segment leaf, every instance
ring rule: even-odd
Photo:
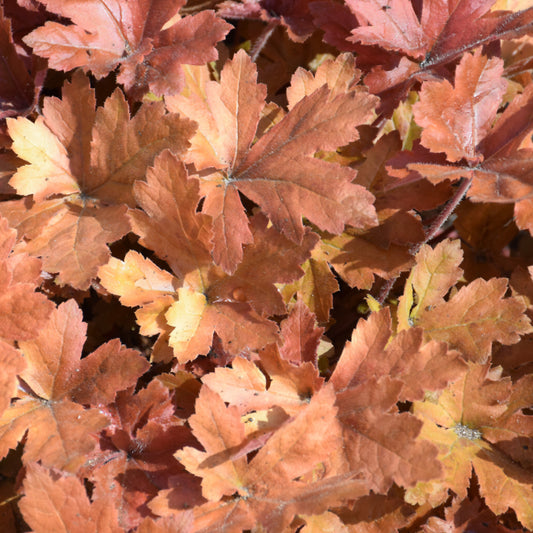
[[[55,473],[35,463],[31,463],[26,467],[27,472],[24,482],[24,495],[19,505],[24,518],[35,533],[43,533],[51,531],[69,533],[118,533],[123,530],[118,526],[116,512],[109,503],[101,505],[91,504],[81,481],[72,475]]]
[[[23,456],[25,461],[40,461],[43,466],[55,467],[74,472],[85,462],[86,455],[93,449],[96,443],[95,437],[108,423],[108,418],[99,410],[85,408],[76,401],[102,403],[107,398],[112,400],[117,391],[135,381],[146,369],[146,365],[133,350],[123,350],[121,354],[127,367],[122,377],[110,373],[99,375],[105,347],[80,361],[82,347],[85,340],[86,325],[82,321],[81,312],[74,301],[70,300],[59,306],[34,340],[20,341],[19,345],[28,366],[18,374],[24,385],[24,392],[3,414],[0,420],[0,454],[4,457],[9,448],[14,448],[27,432]],[[109,358],[120,354],[120,345],[117,341],[109,344],[108,348],[115,347],[115,352],[108,353]],[[106,396],[98,397],[95,389],[103,389]],[[118,371],[120,364],[115,364],[113,371]]]
[[[157,157],[153,171],[148,172],[147,183],[136,185],[137,202],[145,211],[136,210],[131,214],[134,231],[141,236],[140,242],[149,246],[172,267],[175,277],[164,282],[160,296],[150,291],[146,281],[162,277],[161,272],[154,266],[154,274],[148,274],[147,263],[131,252],[127,255],[124,263],[114,260],[100,270],[100,276],[104,287],[120,295],[128,305],[142,305],[144,309],[136,315],[145,331],[169,333],[169,342],[179,362],[185,362],[208,352],[215,332],[221,339],[225,349],[236,355],[241,350],[259,348],[275,339],[276,326],[263,317],[286,312],[283,301],[274,284],[281,282],[290,282],[302,275],[299,265],[306,260],[318,237],[307,230],[300,246],[290,241],[273,228],[268,228],[266,218],[258,214],[250,220],[250,228],[254,237],[254,244],[246,247],[242,262],[233,276],[228,276],[212,263],[210,252],[211,225],[209,216],[195,211],[199,200],[197,179],[188,177],[183,165],[168,151]],[[128,284],[118,284],[114,279],[121,272],[128,272]]]
[[[225,495],[231,495],[236,492],[246,494],[244,483],[244,476],[247,464],[246,459],[224,460],[223,452],[228,451],[240,445],[244,439],[244,425],[241,420],[238,410],[234,407],[226,407],[220,397],[206,386],[202,386],[196,405],[196,413],[190,419],[190,424],[194,434],[204,448],[204,453],[193,448],[186,448],[176,453],[176,458],[192,473],[202,477],[202,494],[208,501],[217,501]],[[208,460],[213,460],[217,456],[221,456],[215,466],[207,467]]]
[[[214,224],[214,259],[226,272],[233,273],[242,258],[242,245],[252,242],[238,190],[259,205],[277,229],[294,242],[301,243],[304,233],[301,217],[305,216],[320,228],[335,233],[340,233],[346,224],[367,228],[375,223],[375,215],[371,205],[372,197],[360,187],[349,183],[354,176],[353,171],[312,157],[319,150],[332,150],[357,138],[356,127],[370,118],[375,101],[362,88],[339,94],[324,87],[298,102],[282,120],[270,129],[251,147],[264,105],[265,89],[256,83],[256,71],[247,55],[241,51],[222,70],[220,84],[203,79],[191,81],[189,93],[168,100],[168,109],[181,112],[199,123],[199,131],[192,140],[194,149],[189,159],[201,173],[201,194],[205,199],[202,211],[212,216]],[[314,179],[319,174],[322,180]]]
[[[174,272],[187,285],[200,285],[204,287],[208,281],[204,280],[207,270],[212,262],[210,253],[212,246],[211,242],[212,236],[211,221],[210,216],[196,212],[196,207],[199,201],[199,181],[188,177],[184,166],[170,151],[165,151],[155,159],[154,167],[148,170],[146,181],[135,184],[135,193],[137,202],[145,212],[137,211],[133,212],[131,218],[134,231],[141,236],[141,244],[149,245],[161,258],[167,262]]]
[[[224,401],[237,407],[241,415],[248,415],[255,412],[267,412],[269,419],[277,419],[274,411],[276,407],[281,407],[287,414],[294,415],[302,410],[308,403],[310,397],[320,389],[323,383],[323,379],[319,377],[317,368],[309,362],[296,366],[283,359],[275,347],[270,346],[260,352],[262,372],[256,364],[237,356],[232,363],[232,368],[216,368],[214,372],[203,377],[202,381],[221,396]]]
[[[423,527],[423,533],[443,533],[451,528],[466,527],[471,529],[483,527],[489,527],[496,533],[508,533],[513,530],[507,528],[499,523],[497,518],[483,503],[478,497],[473,500],[467,499],[461,501],[459,498],[455,498],[452,503],[452,507],[447,507],[445,511],[445,520],[435,517],[431,517]]]
[[[466,52],[500,39],[511,39],[527,33],[533,18],[533,8],[517,11],[489,11],[495,0],[483,0],[474,4],[466,0],[435,2],[428,0],[415,6],[405,0],[349,0],[348,5],[360,24],[352,30],[350,40],[367,46],[359,50],[359,65],[367,60],[373,71],[364,79],[372,93],[383,96],[382,107],[385,111],[394,109],[399,101],[404,98],[417,79],[422,81],[435,76],[441,78],[443,66],[455,60]],[[405,55],[398,61],[398,56],[387,59],[393,69],[387,67],[387,60],[375,60],[375,45]]]
[[[412,258],[406,247],[390,242],[386,235],[384,240],[382,233],[386,233],[385,224],[362,234],[353,235],[347,232],[332,238],[324,237],[321,242],[322,254],[327,261],[349,286],[367,290],[371,288],[377,275],[385,279],[392,279],[408,268]]]
[[[139,533],[187,533],[192,532],[192,512],[190,511],[180,516],[171,516],[160,518],[155,520],[150,517],[145,518],[136,531]]]
[[[453,87],[445,80],[441,82],[425,82],[420,93],[420,100],[413,107],[415,120],[423,128],[421,140],[422,144],[434,152],[445,152],[449,161],[454,162],[463,158],[473,165],[482,159],[476,148],[490,130],[503,96],[507,87],[507,82],[503,77],[503,61],[496,58],[489,59],[482,56],[479,48],[473,55],[465,54],[455,72],[455,86]]]
[[[306,96],[310,96],[314,91],[320,89],[324,84],[328,86],[332,96],[343,94],[355,89],[356,84],[360,81],[361,72],[355,68],[355,60],[352,54],[345,53],[340,55],[334,60],[329,58],[320,64],[314,75],[309,71],[302,68],[298,68],[292,77],[290,86],[287,90],[288,107],[291,109],[301,100]]]
[[[520,336],[533,331],[529,319],[524,313],[524,304],[513,297],[503,298],[508,286],[505,279],[492,278],[489,282],[478,278],[467,286],[463,287],[447,302],[441,303],[426,311],[421,315],[417,325],[423,328],[427,337],[436,340],[448,342],[450,346],[460,351],[467,360],[483,362],[490,356],[492,343],[496,341],[502,344],[514,344],[520,340]]]
[[[300,101],[278,124],[272,128],[255,144],[234,174],[237,186],[242,193],[260,205],[276,227],[293,240],[300,242],[303,235],[301,216],[305,216],[322,230],[340,234],[346,223],[358,227],[367,227],[375,224],[375,215],[370,206],[372,197],[361,188],[350,183],[353,174],[346,169],[309,157],[317,151],[335,149],[358,137],[354,127],[367,120],[375,101],[361,91],[330,97],[330,92],[324,87]],[[321,181],[311,179],[316,174],[321,174]]]
[[[23,56],[17,49],[12,37],[12,25],[10,19],[5,16],[3,7],[0,11],[0,49],[2,53],[3,61],[0,67],[0,94],[2,103],[0,107],[0,118],[4,119],[9,116],[26,115],[31,111],[37,102],[37,94],[43,81],[43,72],[36,69],[34,64],[31,74],[26,67]]]
[[[319,324],[325,324],[329,319],[330,311],[333,305],[333,294],[339,290],[339,286],[326,260],[325,255],[322,251],[323,247],[320,240],[318,244],[312,251],[311,258],[301,265],[305,275],[298,280],[290,284],[287,284],[280,290],[286,302],[296,295],[298,301],[302,301],[315,315]]]
[[[327,462],[331,450],[337,449],[341,438],[341,429],[335,416],[336,409],[333,405],[335,396],[331,387],[325,386],[312,398],[308,406],[274,434],[250,462],[247,472],[248,488],[251,497],[248,502],[257,519],[269,530],[273,531],[281,529],[291,521],[295,513],[323,512],[336,501],[342,501],[350,492],[352,498],[365,493],[365,488],[352,472],[335,475],[335,471],[305,483],[292,481],[311,471],[314,466],[321,462]]]
[[[17,375],[21,373],[25,368],[26,364],[21,353],[7,343],[0,341],[0,363],[3,370],[0,380],[0,389],[1,393],[0,400],[0,415],[9,407],[12,397],[16,396],[17,382]]]
[[[331,533],[335,532],[342,533],[348,533],[348,526],[344,525],[340,518],[335,514],[331,512],[326,512],[319,515],[301,515],[299,516],[305,520],[305,526],[301,529],[302,533]]]
[[[530,440],[530,417],[519,413],[530,402],[529,394],[524,394],[530,386],[530,381],[521,383],[513,395],[510,378],[501,378],[497,370],[491,371],[489,364],[470,363],[468,372],[437,398],[431,398],[414,404],[414,414],[424,421],[423,436],[438,444],[440,450],[439,457],[444,467],[444,476],[437,478],[426,486],[421,485],[416,493],[408,493],[408,498],[411,502],[418,493],[419,500],[431,499],[434,505],[447,498],[447,489],[452,489],[461,499],[466,496],[471,469],[475,470],[480,486],[480,493],[495,514],[501,514],[510,507],[514,509],[518,518],[526,528],[530,528],[533,519],[531,490],[527,489],[531,483],[531,474],[527,454],[516,455],[507,443],[525,437]]]
[[[316,367],[317,363],[317,350],[320,339],[324,329],[316,327],[316,319],[306,306],[302,302],[298,301],[286,320],[281,323],[281,335],[284,340],[283,344],[280,349],[280,353],[283,359],[296,364],[302,363],[307,361],[312,362]]]
[[[481,120],[474,118],[473,127],[468,127],[470,140],[466,139],[464,133],[458,134],[460,123],[454,131],[458,139],[470,146],[469,153],[456,151],[461,143],[456,141],[456,149],[448,134],[448,141],[443,137],[443,149],[448,152],[448,157],[454,162],[457,157],[466,156],[466,162],[449,163],[435,155],[419,148],[392,158],[389,162],[388,172],[402,179],[410,176],[405,171],[405,166],[413,173],[426,178],[435,184],[447,180],[455,181],[461,178],[469,179],[473,182],[467,194],[473,201],[494,202],[515,202],[521,200],[527,203],[527,197],[531,194],[533,151],[529,148],[519,149],[521,142],[528,133],[533,107],[533,89],[528,85],[522,94],[516,96],[492,127],[488,130],[489,123],[493,123],[488,115]],[[478,69],[487,59],[477,54],[463,58],[461,65],[478,58]],[[430,87],[436,88],[437,92],[446,91],[446,82],[431,82]],[[431,133],[425,137],[432,149],[439,150],[435,136],[432,140]],[[453,112],[449,110],[444,113],[451,120],[455,120],[452,116]],[[429,107],[436,99],[431,97]],[[458,111],[459,122],[463,112]],[[441,119],[436,119],[438,124],[442,124]],[[490,96],[484,100],[490,102]],[[491,116],[495,117],[495,109]],[[473,139],[478,143],[475,147]],[[478,126],[484,126],[478,131]]]
[[[270,531],[278,531],[290,523],[296,512],[310,513],[311,508],[319,512],[336,501],[341,501],[351,493],[352,497],[364,492],[361,482],[350,475],[329,476],[321,480],[304,482],[292,481],[307,473],[319,462],[327,460],[329,450],[334,449],[340,437],[340,429],[335,419],[334,396],[331,388],[327,387],[318,393],[305,408],[291,421],[279,428],[248,464],[244,458],[222,462],[226,456],[221,451],[230,452],[232,446],[236,446],[244,436],[244,428],[234,408],[225,408],[220,400],[208,403],[202,400],[198,407],[202,409],[202,418],[195,418],[195,425],[202,420],[202,425],[192,429],[206,449],[219,450],[220,462],[207,466],[201,470],[194,470],[206,483],[220,472],[225,474],[228,481],[227,494],[234,490],[246,495],[245,505],[255,519]],[[190,464],[191,453],[197,455],[196,464],[203,453],[187,449],[178,453],[179,458],[187,451],[186,463]],[[206,399],[211,396],[215,401],[216,395],[206,392]],[[237,432],[229,430],[238,423]]]
[[[0,337],[8,341],[23,340],[28,340],[36,337],[46,322],[53,308],[52,304],[43,294],[36,292],[40,279],[40,261],[25,254],[13,254],[16,238],[16,230],[9,228],[6,218],[0,218],[0,270],[1,274],[0,289]]]
[[[300,266],[307,259],[319,240],[318,235],[306,230],[301,243],[297,244],[288,239],[273,227],[269,227],[267,218],[259,213],[251,218],[249,223],[253,238],[253,243],[245,247],[242,262],[237,268],[233,275],[222,278],[212,285],[209,291],[212,300],[241,301],[247,301],[261,316],[282,315],[286,313],[286,308],[275,284],[289,283],[301,277],[303,272]]]
[[[312,4],[307,0],[299,0],[294,2],[288,3],[277,0],[267,2],[261,1],[257,2],[225,0],[218,7],[218,12],[221,16],[232,19],[256,19],[269,22],[269,24],[282,24],[286,29],[291,40],[298,42],[303,42],[314,32],[314,27],[310,10]]]
[[[343,391],[360,384],[383,377],[391,376],[403,382],[403,388],[400,394],[400,401],[422,399],[427,392],[441,390],[465,372],[466,365],[457,352],[447,349],[445,344],[432,341],[423,343],[423,329],[413,328],[392,337],[390,311],[385,308],[376,313],[372,313],[367,321],[360,321],[352,334],[351,341],[347,343],[331,377],[330,381],[338,391]]]
[[[18,170],[12,179],[12,184],[21,195],[33,194],[34,203],[27,201],[4,202],[0,210],[18,230],[19,237],[27,241],[24,250],[29,254],[42,257],[44,270],[59,273],[58,283],[71,285],[80,289],[87,289],[97,273],[98,268],[110,258],[107,244],[120,238],[131,229],[126,217],[127,205],[133,205],[132,184],[137,179],[143,179],[146,168],[163,148],[170,147],[177,153],[185,150],[193,127],[191,123],[174,115],[165,115],[161,104],[144,104],[131,120],[127,104],[119,89],[102,106],[95,111],[95,97],[87,78],[79,74],[64,86],[62,99],[46,98],[43,107],[43,116],[34,123],[24,118],[10,119],[9,130],[14,141],[13,147],[17,154],[30,163]]]
[[[356,471],[364,475],[368,488],[378,492],[387,492],[393,483],[406,488],[421,481],[433,479],[442,470],[436,455],[438,451],[433,444],[419,437],[422,426],[409,412],[398,413],[395,407],[403,386],[401,380],[388,377],[369,379],[363,383],[338,392],[336,401],[339,411],[339,419],[345,432],[342,453],[350,471]]]
[[[224,37],[231,27],[208,10],[183,18],[174,18],[184,2],[148,2],[119,0],[115,2],[90,0],[81,6],[73,0],[44,0],[47,9],[60,16],[71,19],[74,24],[68,25],[50,21],[25,37],[24,41],[38,55],[48,58],[50,67],[59,70],[67,71],[80,66],[86,72],[90,70],[97,78],[102,78],[120,66],[117,81],[125,86],[126,90],[139,99],[149,90],[159,95],[179,92],[182,84],[182,75],[180,67],[182,63],[200,64],[215,60],[217,55],[214,45]]]
[[[173,456],[178,448],[194,443],[190,431],[176,415],[171,393],[158,379],[151,381],[146,387],[134,393],[133,388],[118,393],[114,402],[107,406],[106,412],[111,422],[101,436],[96,460],[88,463],[85,474],[94,486],[92,496],[93,502],[112,502],[113,508],[118,511],[119,522],[122,528],[128,530],[137,527],[146,515],[146,505],[162,490],[166,490],[175,483],[179,486],[185,485],[186,500],[194,506],[200,503],[201,497],[192,481],[183,478],[183,469]]]
[[[118,391],[124,390],[135,385],[139,377],[147,371],[150,367],[149,363],[134,350],[124,348],[118,339],[113,339],[103,345],[80,361],[79,374],[79,384],[72,391],[72,396],[75,401],[81,404],[106,405],[113,402]]]
[[[458,281],[462,275],[462,271],[459,267],[464,256],[458,240],[453,241],[445,240],[440,243],[433,249],[428,245],[423,245],[415,257],[416,263],[405,285],[404,294],[400,299],[398,314],[400,329],[405,329],[409,327],[409,321],[416,323],[422,313],[430,309],[435,305],[443,302],[444,297]],[[413,297],[416,297],[416,305],[413,306]]]

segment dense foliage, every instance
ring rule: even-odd
[[[0,521],[3,532],[69,533],[408,532],[432,533],[533,531],[533,9],[529,0],[191,0],[5,0],[0,11],[1,172],[0,177]]]

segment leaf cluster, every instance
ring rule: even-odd
[[[533,8],[525,0],[293,0],[228,0],[203,3],[169,0],[9,0],[0,8],[0,271],[0,518],[3,532],[177,533],[402,532],[533,531],[533,76]]]

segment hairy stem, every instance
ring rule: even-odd
[[[410,248],[409,252],[413,257],[418,253],[422,246],[434,238],[447,220],[463,199],[472,183],[472,179],[461,178],[458,186],[454,194],[446,204],[439,214],[427,229],[423,241],[417,243]],[[399,276],[396,277],[387,281],[381,288],[377,300],[382,306]]]
[[[250,51],[250,56],[252,61],[255,62],[261,51],[267,43],[275,28],[279,25],[279,21],[276,19],[272,19],[265,27],[255,42]]]

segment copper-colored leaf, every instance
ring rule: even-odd
[[[337,393],[337,404],[339,411],[339,417],[344,429],[344,443],[342,451],[349,468],[364,475],[370,488],[380,492],[388,491],[393,482],[400,486],[407,487],[415,485],[419,481],[432,479],[440,473],[441,467],[437,458],[438,448],[426,440],[418,439],[423,425],[409,413],[397,413],[395,407],[403,386],[401,380],[388,377],[370,379],[361,384]]]
[[[308,361],[317,364],[317,348],[323,329],[316,327],[316,319],[302,302],[298,301],[286,320],[281,323],[281,335],[284,341],[280,349],[280,353],[284,359],[297,364]]]
[[[216,501],[225,495],[230,495],[236,492],[246,494],[244,483],[247,462],[245,458],[233,460],[223,454],[241,444],[244,439],[244,425],[241,421],[238,411],[235,407],[226,408],[220,397],[206,386],[201,389],[196,405],[196,414],[190,418],[191,428],[205,450],[204,452],[191,448],[180,450],[176,455],[177,459],[191,472],[202,477],[202,493],[209,501]]]
[[[104,1],[88,0],[81,5],[71,0],[42,0],[48,10],[72,20],[73,24],[66,25],[50,21],[25,37],[25,42],[34,49],[34,53],[47,58],[52,69],[67,71],[77,67],[92,71],[96,77],[101,78],[120,66],[118,81],[124,84],[127,90],[139,98],[149,90],[160,95],[177,92],[181,89],[182,75],[179,64],[186,63],[199,64],[217,59],[217,54],[214,45],[223,38],[230,28],[228,24],[216,17],[212,11],[204,11],[195,15],[177,19],[173,18],[185,2],[160,1]],[[167,26],[171,18],[173,23]]]
[[[485,58],[479,50],[473,55],[465,54],[456,71],[454,88],[446,81],[424,83],[420,92],[420,101],[416,103],[413,110],[417,123],[424,128],[421,140],[423,145],[435,152],[446,152],[449,161],[455,162],[463,158],[474,164],[481,160],[477,149],[481,141],[489,131],[508,84],[503,77],[503,60]]]
[[[25,392],[4,412],[0,422],[0,436],[1,454],[4,455],[20,441],[27,432],[24,454],[25,461],[39,461],[46,466],[53,466],[76,472],[96,443],[95,435],[108,424],[108,418],[98,409],[86,409],[80,404],[85,402],[99,404],[112,401],[117,391],[132,384],[146,368],[146,363],[132,350],[122,350],[121,356],[126,358],[127,369],[122,368],[118,361],[109,367],[105,375],[100,374],[100,363],[105,364],[106,351],[114,346],[114,357],[121,353],[120,345],[116,340],[81,361],[81,353],[85,337],[86,326],[82,321],[81,312],[74,301],[70,300],[59,306],[35,340],[20,341],[19,345],[28,366],[19,373]]]
[[[0,337],[8,341],[27,340],[36,337],[48,318],[53,307],[43,294],[35,292],[40,280],[40,261],[25,254],[12,254],[16,238],[16,232],[8,227],[7,220],[0,218],[0,271],[1,275],[0,286]]]
[[[206,196],[202,210],[211,215],[214,221],[214,260],[228,272],[233,272],[242,258],[242,245],[252,241],[238,190],[257,203],[277,228],[290,239],[300,244],[304,234],[302,215],[321,228],[339,234],[347,223],[361,228],[375,225],[375,213],[371,205],[373,197],[362,188],[349,182],[355,177],[353,170],[312,157],[319,150],[333,150],[357,138],[356,127],[370,119],[376,100],[361,88],[348,85],[330,90],[325,86],[296,102],[288,114],[250,147],[257,129],[265,95],[264,87],[256,83],[256,68],[242,50],[222,69],[220,85],[204,77],[192,78],[185,94],[169,100],[169,110],[182,112],[199,123],[198,134],[192,139],[194,149],[188,158],[201,173],[201,194]]]
[[[169,489],[173,483],[183,484],[187,487],[185,498],[192,505],[198,505],[202,500],[195,483],[190,478],[184,478],[184,470],[173,456],[178,448],[195,443],[190,431],[176,415],[171,393],[159,380],[152,380],[147,387],[134,394],[133,388],[118,393],[114,402],[105,409],[112,423],[101,435],[97,456],[101,461],[90,461],[85,469],[86,475],[94,485],[92,496],[93,502],[104,502],[111,501],[113,508],[117,510],[120,526],[127,530],[137,527],[146,515],[146,504],[161,491]]]
[[[49,471],[36,463],[32,463],[27,466],[27,473],[23,483],[24,495],[20,503],[20,508],[24,519],[30,526],[35,533],[47,533],[53,531],[59,533],[72,533],[76,532],[97,533],[119,533],[124,530],[118,526],[116,511],[107,503],[91,504],[88,497],[83,483],[74,476],[66,474],[61,475],[53,471]]]
[[[498,515],[512,507],[525,527],[530,529],[533,522],[533,499],[529,487],[532,483],[530,442],[531,438],[531,417],[520,412],[531,400],[531,379],[512,387],[510,378],[502,378],[498,369],[491,370],[488,364],[470,364],[467,373],[438,397],[415,403],[413,413],[424,422],[422,435],[439,446],[439,458],[444,468],[443,475],[426,484],[421,484],[407,495],[408,501],[431,501],[434,506],[447,498],[447,489],[451,489],[461,498],[465,498],[472,467],[475,471],[480,485],[480,492],[487,504]]]
[[[25,248],[28,253],[42,257],[45,271],[59,273],[58,282],[82,289],[88,288],[98,269],[110,257],[107,245],[123,236],[130,228],[126,215],[127,205],[133,205],[132,185],[135,180],[144,178],[146,168],[161,150],[170,147],[177,153],[184,151],[194,126],[191,122],[173,115],[164,115],[163,104],[144,104],[132,119],[122,91],[116,90],[103,106],[95,110],[95,96],[86,77],[78,73],[63,87],[63,99],[45,98],[42,115],[34,123],[25,118],[11,119],[8,125],[15,153],[30,163],[19,169],[12,179],[12,184],[22,196],[33,194],[34,203],[27,201],[4,202],[0,209],[27,242]]]
[[[444,389],[448,383],[454,381],[465,372],[466,366],[457,352],[448,350],[445,344],[432,341],[423,343],[423,330],[419,328],[403,331],[391,339],[391,322],[389,310],[384,309],[376,313],[372,313],[368,320],[360,322],[343,351],[330,380],[337,390],[344,390],[355,385],[385,376],[393,376],[403,382],[403,389],[400,394],[401,401],[422,399],[425,393]]]
[[[428,338],[448,342],[450,346],[459,350],[465,358],[475,361],[485,361],[490,354],[493,342],[497,341],[503,344],[514,344],[520,340],[520,335],[533,331],[529,318],[524,313],[525,308],[522,302],[517,299],[504,297],[507,287],[507,280],[494,278],[488,281],[478,279],[461,289],[447,302],[439,304],[424,312],[416,324],[423,328]]]

